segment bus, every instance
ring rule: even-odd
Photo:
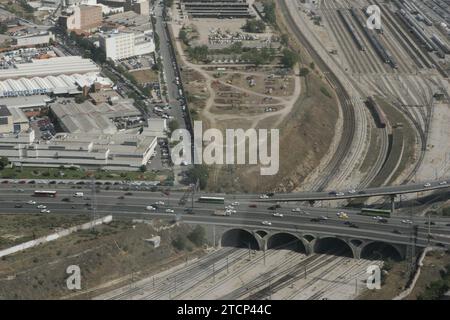
[[[199,197],[198,202],[203,203],[209,203],[220,204],[224,204],[225,202],[225,198],[223,197],[209,197],[201,196],[203,197]]]
[[[35,190],[34,192],[34,196],[39,197],[56,197],[57,193],[56,191],[49,191],[39,190]]]
[[[390,218],[391,211],[389,210],[380,209],[362,208],[361,211],[360,215],[371,216],[378,216],[383,217]]]

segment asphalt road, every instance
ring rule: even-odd
[[[282,204],[280,209],[269,210],[270,203],[263,203],[250,200],[242,200],[236,208],[237,212],[229,216],[215,216],[214,211],[223,209],[223,205],[198,203],[196,198],[193,204],[194,214],[187,214],[184,210],[192,205],[190,201],[185,205],[179,205],[178,200],[182,197],[182,193],[173,192],[168,196],[158,192],[131,191],[103,190],[98,193],[94,197],[89,189],[83,189],[59,188],[57,198],[42,198],[33,196],[34,190],[33,186],[16,186],[16,190],[10,186],[0,185],[0,213],[7,214],[21,214],[38,213],[37,204],[44,204],[52,213],[61,214],[69,214],[92,213],[91,204],[96,203],[95,212],[99,215],[111,214],[117,217],[150,219],[157,218],[179,219],[188,223],[196,223],[243,227],[258,227],[266,230],[270,229],[297,232],[317,232],[328,235],[339,235],[371,239],[406,244],[410,242],[410,237],[414,225],[418,225],[418,245],[426,246],[427,242],[428,229],[427,218],[398,216],[390,218],[387,224],[380,223],[369,217],[358,215],[356,211],[344,209],[302,207],[306,213],[291,212],[297,206],[293,203],[287,204]],[[450,219],[433,218],[434,225],[429,226],[432,236],[431,243],[441,243],[450,246]],[[148,211],[146,207],[162,200],[166,204],[154,212]],[[344,211],[349,215],[349,219],[342,220],[336,216],[338,211]],[[318,224],[310,219],[324,216],[329,219]],[[343,223],[350,221],[356,224],[359,228],[351,228]],[[74,192],[84,192],[84,198],[74,198]],[[404,219],[413,219],[413,225],[402,223]],[[167,208],[173,209],[175,214],[165,213]],[[283,218],[274,216],[274,212],[284,214]],[[31,199],[38,203],[34,205],[26,204]],[[263,225],[264,221],[272,222],[271,226]],[[231,199],[226,201],[226,206],[235,200]],[[256,208],[248,206],[256,203]],[[23,207],[16,208],[17,203]],[[24,190],[18,192],[19,187]]]

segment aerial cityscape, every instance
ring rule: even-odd
[[[0,300],[234,300],[236,314],[270,315],[269,308],[254,309],[235,301],[308,300],[450,300],[450,0],[0,0]],[[209,317],[215,310],[183,306],[177,314]]]

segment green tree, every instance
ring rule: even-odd
[[[3,156],[1,156],[0,159],[0,170],[3,170],[9,163],[9,161],[7,157]]]
[[[198,247],[202,246],[204,244],[206,240],[205,236],[206,234],[204,228],[200,226],[196,226],[194,230],[189,233],[187,237],[190,241]]]
[[[147,169],[146,165],[142,165],[139,167],[139,171],[143,173],[147,171]]]
[[[307,68],[301,68],[300,71],[299,75],[302,77],[306,77],[309,73],[309,69]]]
[[[287,68],[292,69],[299,60],[298,54],[294,52],[289,49],[284,49],[282,53],[281,63]]]
[[[264,33],[266,29],[266,25],[265,25],[264,21],[255,19],[248,19],[243,27],[243,30],[247,32],[254,33]]]
[[[200,189],[205,189],[207,185],[207,182],[209,177],[209,173],[207,167],[203,165],[194,165],[195,166],[188,170],[187,175],[188,182],[193,183],[197,183],[198,180],[199,184]]]
[[[282,34],[281,39],[280,41],[283,46],[287,46],[289,42],[289,38],[288,34]]]
[[[177,120],[173,119],[175,120],[171,120],[168,125],[170,133],[171,133],[178,129],[179,128],[179,124]]]
[[[264,1],[264,11],[263,9],[264,16],[264,20],[273,25],[276,24],[276,7],[274,2],[272,1],[274,0],[268,0]]]

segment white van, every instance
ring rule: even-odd
[[[83,192],[76,192],[74,195],[74,197],[81,198],[85,195],[84,194]]]

